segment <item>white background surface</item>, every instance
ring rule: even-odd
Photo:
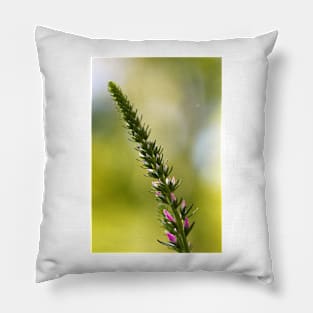
[[[311,10],[309,1],[204,1],[105,1],[15,1],[1,3],[0,34],[1,41],[0,64],[0,127],[1,157],[0,170],[1,198],[0,243],[1,248],[0,311],[5,312],[132,312],[239,312],[313,312],[311,280],[313,276],[313,204],[312,189],[313,151],[312,146],[313,124],[312,88],[313,51]],[[279,30],[279,39],[270,60],[270,74],[266,115],[266,130],[265,149],[267,180],[267,197],[270,237],[276,280],[272,286],[265,286],[255,280],[222,274],[196,273],[123,273],[90,274],[78,276],[69,276],[47,283],[35,284],[35,262],[38,246],[42,199],[44,158],[42,90],[34,39],[34,29],[37,24],[87,36],[132,39],[171,39],[204,40],[215,38],[244,37],[257,35],[275,29]]]

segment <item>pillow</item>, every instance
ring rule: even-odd
[[[265,207],[263,159],[264,117],[268,63],[267,56],[271,53],[277,36],[275,32],[249,39],[194,42],[169,40],[137,41],[90,39],[37,26],[36,37],[40,68],[44,83],[45,128],[47,159],[45,174],[45,189],[36,280],[40,282],[57,278],[66,274],[111,271],[225,271],[252,276],[269,283],[273,278],[269,248]]]

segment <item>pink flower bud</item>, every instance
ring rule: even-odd
[[[186,201],[183,199],[181,203],[181,207],[183,210],[186,206]]]
[[[161,191],[156,191],[155,194],[156,197],[160,197],[162,195]]]
[[[171,222],[175,222],[175,220],[171,214],[165,209],[163,211],[164,216]]]
[[[187,217],[186,217],[184,221],[184,228],[187,229],[190,227],[189,221]]]
[[[167,232],[167,236],[169,241],[173,243],[176,243],[177,241],[177,239],[175,235],[169,232]]]
[[[159,186],[159,181],[153,181],[152,184],[152,186],[156,188],[157,187]]]
[[[170,194],[170,198],[172,202],[175,202],[176,201],[176,197],[174,193],[172,191]]]

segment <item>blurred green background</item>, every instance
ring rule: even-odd
[[[107,83],[111,80],[117,83],[128,96],[130,100],[143,115],[144,121],[152,128],[151,139],[156,139],[158,144],[164,147],[164,153],[169,165],[174,165],[173,175],[183,181],[176,194],[185,198],[188,204],[192,203],[200,209],[195,216],[196,224],[189,237],[192,244],[192,252],[222,252],[221,223],[221,175],[220,152],[221,96],[221,58],[94,58],[93,62],[92,137],[92,252],[172,252],[155,240],[167,240],[158,220],[157,202],[151,192],[151,179],[144,176],[145,172],[140,166],[134,144],[128,140],[128,134],[107,90]]]

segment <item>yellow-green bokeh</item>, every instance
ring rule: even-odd
[[[167,240],[158,220],[157,203],[151,193],[151,179],[144,176],[145,172],[141,167],[133,143],[129,141],[127,132],[107,90],[107,83],[111,80],[119,84],[136,108],[143,114],[144,120],[152,129],[151,138],[164,147],[164,154],[169,164],[174,166],[173,174],[184,182],[177,191],[177,196],[183,196],[188,203],[193,203],[199,210],[195,217],[196,224],[189,238],[192,244],[192,252],[222,252],[221,189],[220,139],[221,116],[221,58],[95,58],[93,62],[92,161],[92,253],[117,252],[172,252],[155,240]]]

